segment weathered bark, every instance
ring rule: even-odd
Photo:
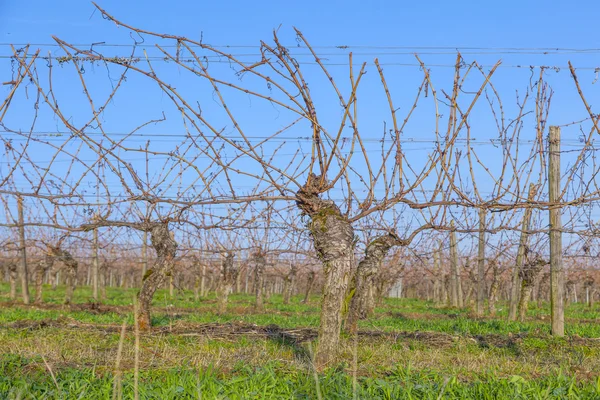
[[[270,299],[273,293],[274,293],[274,289],[273,282],[268,281],[266,276],[263,280],[263,293],[264,301],[270,301]]]
[[[434,257],[434,261],[433,272],[434,276],[433,295],[433,302],[438,306],[442,301],[442,284],[443,286],[442,280],[443,280],[440,261],[440,250],[435,250],[433,255]]]
[[[310,230],[315,250],[323,265],[324,279],[320,326],[318,339],[317,360],[319,364],[329,362],[338,352],[342,323],[342,308],[347,289],[349,272],[354,264],[354,230],[347,216],[342,213],[339,208],[333,201],[321,199],[319,195],[325,188],[324,181],[321,177],[311,174],[308,178],[307,182],[297,193],[297,204],[304,214],[311,218]]]
[[[479,228],[478,249],[478,264],[477,287],[477,296],[476,315],[483,316],[484,312],[484,306],[486,294],[485,273],[485,238],[486,216],[486,209],[481,209],[479,213],[480,224]]]
[[[398,243],[398,239],[395,235],[390,234],[378,237],[369,243],[365,251],[365,255],[358,265],[354,279],[354,286],[346,323],[346,330],[350,333],[355,333],[357,329],[358,320],[367,318],[368,306],[368,290],[371,285],[374,276],[377,272],[380,266],[382,261],[392,247]]]
[[[523,267],[527,250],[529,226],[531,222],[532,212],[532,208],[527,208],[524,213],[519,244],[515,266],[513,272],[511,293],[509,306],[508,321],[515,321],[517,317],[517,306],[519,303],[519,297],[520,293],[519,288],[521,287],[520,282],[521,270]],[[540,185],[530,184],[528,195],[528,200],[532,201],[537,193]]]
[[[99,288],[100,292],[100,297],[102,301],[105,301],[107,296],[106,297],[107,275],[109,267],[108,262],[105,260],[100,266],[100,284]]]
[[[92,296],[96,303],[99,299],[99,270],[98,247],[98,230],[97,228],[93,230],[93,250],[92,273]]]
[[[451,292],[451,305],[454,307],[462,307],[462,290],[459,283],[459,276],[460,276],[457,251],[456,234],[453,229],[450,234],[450,253],[451,275],[450,274],[451,282],[450,280],[451,286],[450,288]],[[454,223],[452,222],[451,226],[454,227]]]
[[[264,311],[264,296],[263,292],[264,288],[264,271],[266,263],[266,259],[265,254],[262,249],[258,249],[253,255],[254,260],[255,264],[254,274],[255,288],[255,311],[260,312]]]
[[[60,283],[60,269],[58,269],[54,274],[52,285],[52,290],[56,290],[57,287]]]
[[[488,299],[488,311],[491,316],[496,316],[496,308],[495,303],[496,305],[497,295],[499,286],[498,273],[498,265],[495,260],[491,260],[490,263],[492,270],[492,278],[490,284]]]
[[[20,263],[19,262],[20,269],[21,283],[22,291],[22,296],[24,304],[30,304],[29,283],[29,278],[27,262],[26,257],[26,250],[25,233],[24,224],[23,205],[23,201],[22,197],[18,197],[18,207],[19,229],[19,243]]]
[[[561,186],[560,149],[560,138],[561,134],[560,127],[554,126],[550,126],[549,130],[548,145],[548,202],[554,206],[549,207],[549,224],[550,230],[549,234],[550,260],[550,292],[551,314],[551,332],[553,336],[563,337],[565,335],[564,306],[564,274],[562,240],[562,211],[559,206],[561,201],[562,190]]]
[[[77,280],[76,282],[77,276],[77,270],[78,264],[72,257],[67,261],[62,261],[65,265],[65,273],[66,277],[65,282],[66,287],[65,291],[65,295],[64,304],[71,304],[73,295],[76,288]]]
[[[449,285],[449,276],[446,274],[442,273],[441,280],[441,304],[448,305],[449,303],[449,293],[448,289]]]
[[[295,281],[297,272],[297,265],[292,264],[288,273],[284,278],[283,299],[283,304],[289,304],[294,288]]]
[[[43,281],[46,274],[52,267],[54,263],[54,257],[48,251],[44,258],[37,263],[35,273],[35,289],[36,293],[34,303],[39,304],[43,302],[43,298],[42,294],[43,290]]]
[[[594,287],[595,282],[593,278],[587,278],[584,282],[584,287],[586,291],[586,303],[589,308],[592,308],[594,303],[594,296],[595,292]]]
[[[173,235],[170,231],[167,223],[156,224],[150,229],[151,239],[151,243],[156,252],[156,259],[153,266],[148,269],[142,281],[142,285],[138,295],[137,321],[140,330],[146,330],[150,328],[151,324],[151,319],[150,310],[152,299],[156,290],[163,284],[172,271],[177,248],[177,244],[174,239]]]
[[[48,255],[56,261],[62,262],[64,264],[65,276],[65,284],[66,286],[64,304],[71,304],[74,291],[76,287],[77,281],[76,282],[77,276],[78,263],[69,252],[59,247],[61,245],[54,246],[48,245],[47,249]]]
[[[310,294],[316,277],[316,273],[314,271],[310,271],[307,278],[307,282],[305,290],[305,294],[304,297],[302,301],[303,304],[307,304],[309,299]]]
[[[235,266],[233,253],[227,253],[223,259],[221,271],[221,280],[217,289],[217,295],[218,313],[223,314],[226,312],[229,294],[231,292],[239,274],[239,269]]]
[[[542,274],[541,278],[539,279],[538,286],[538,308],[541,308],[543,306],[543,302],[546,298],[547,294],[546,288],[548,287],[550,276],[549,272]]]
[[[199,301],[200,293],[200,276],[196,275],[195,277],[194,284],[194,299],[197,303]]]
[[[205,292],[206,271],[206,266],[204,263],[202,266],[202,271],[200,283],[200,296],[204,297],[206,293]]]
[[[236,293],[240,293],[242,284],[241,277],[242,277],[241,270],[240,270],[237,275],[236,277],[235,284],[235,291]]]
[[[519,321],[524,322],[527,311],[529,300],[539,274],[542,268],[548,262],[537,258],[527,263],[521,268],[520,277],[522,284],[520,298],[518,308],[518,317]]]
[[[12,261],[8,261],[7,266],[9,275],[10,287],[10,296],[11,300],[16,300],[17,296],[17,288],[18,270],[17,263],[11,260]]]
[[[475,290],[475,288],[471,285],[470,284],[465,295],[464,303],[463,304],[467,305],[470,307],[472,307],[474,302],[473,301],[472,296]]]

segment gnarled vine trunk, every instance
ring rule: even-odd
[[[594,287],[595,281],[593,278],[589,278],[584,281],[584,287],[586,291],[586,302],[588,307],[591,308],[593,307],[594,303],[595,288]]]
[[[303,304],[307,304],[309,299],[310,294],[315,281],[316,275],[314,271],[310,271],[310,272],[307,278],[307,282],[305,290],[305,294],[303,299],[302,302]]]
[[[156,291],[165,281],[168,276],[172,273],[177,247],[173,234],[169,230],[168,223],[155,224],[150,230],[151,236],[151,243],[156,252],[156,259],[153,266],[148,269],[142,280],[142,285],[137,297],[138,301],[137,315],[138,325],[140,330],[148,330],[151,326],[151,320],[150,309],[153,296]]]
[[[358,265],[354,279],[354,286],[346,323],[346,330],[350,333],[356,333],[358,321],[367,317],[370,308],[368,302],[369,294],[369,290],[373,282],[373,278],[379,269],[382,261],[392,247],[397,244],[398,240],[394,235],[390,234],[378,237],[369,243],[365,251],[365,256]]]
[[[264,271],[266,263],[266,258],[264,252],[260,249],[253,255],[255,263],[254,275],[255,303],[255,310],[259,312],[264,311]]]
[[[227,253],[222,263],[221,280],[217,289],[218,314],[223,314],[226,312],[229,293],[231,292],[239,274],[239,269],[235,266],[233,253]]]
[[[498,273],[498,265],[495,260],[491,260],[490,262],[492,270],[492,277],[490,285],[488,300],[488,311],[491,316],[496,316],[496,303],[498,290],[499,286]]]
[[[35,271],[35,298],[34,302],[38,304],[43,303],[42,291],[43,293],[43,282],[45,274],[51,269],[54,263],[54,258],[49,252],[44,258],[37,263]]]
[[[521,286],[522,284],[518,308],[518,321],[523,322],[527,313],[528,305],[532,292],[539,274],[542,268],[547,262],[541,259],[537,259],[524,265],[520,271]]]
[[[65,283],[66,287],[65,292],[64,304],[71,304],[76,285],[78,262],[73,257],[70,252],[60,248],[60,244],[56,246],[48,245],[47,252],[52,259],[60,261],[64,264],[65,276]]]
[[[528,232],[532,216],[532,208],[526,208],[523,218],[519,246],[517,252],[516,264],[513,271],[511,292],[508,315],[508,321],[515,321],[517,318],[517,307],[518,309],[520,290],[519,292],[520,282],[521,270],[525,261],[525,257],[527,252],[528,238]],[[532,201],[537,193],[540,185],[530,184],[528,195],[528,201]]]
[[[339,208],[333,201],[320,199],[319,194],[323,190],[321,177],[311,174],[307,182],[297,193],[297,205],[310,219],[310,230],[315,250],[323,265],[324,282],[318,343],[316,358],[319,364],[324,364],[330,361],[338,352],[342,323],[342,308],[347,289],[349,272],[354,265],[354,230],[347,216],[343,215]]]
[[[284,278],[283,299],[283,304],[287,305],[290,303],[290,299],[294,289],[295,280],[297,272],[297,265],[292,264],[288,273]]]
[[[12,260],[7,262],[7,267],[9,275],[10,287],[10,296],[11,300],[16,300],[17,294],[17,286],[18,270],[17,263]]]

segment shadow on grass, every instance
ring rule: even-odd
[[[301,344],[301,343],[315,339],[317,335],[315,331],[308,329],[288,330],[284,330],[277,325],[272,324],[265,327],[264,329],[267,339],[292,350],[297,361],[307,363],[311,363],[311,357],[308,349]]]

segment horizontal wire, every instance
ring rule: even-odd
[[[456,49],[491,51],[542,51],[547,52],[551,51],[588,52],[600,52],[600,48],[583,48],[561,47],[484,47],[462,46],[391,46],[369,45],[348,45],[318,45],[310,46],[314,49],[348,49],[352,48],[386,50],[406,50],[410,49],[427,50],[458,50]],[[115,43],[98,42],[94,43],[75,43],[70,45],[78,47],[131,47],[136,45],[133,43]],[[3,42],[0,46],[11,46],[20,47],[31,46],[60,47],[59,43],[13,43]],[[256,48],[258,45],[245,45],[239,44],[231,45],[223,44],[219,45],[205,44],[213,48]],[[297,43],[285,45],[283,47],[292,48],[306,48],[306,46],[298,46]],[[182,46],[175,44],[160,45],[166,48],[176,48]],[[199,48],[200,46],[193,44],[189,46],[193,48]],[[149,43],[145,45],[154,45],[154,43]]]
[[[557,72],[570,69],[568,65],[536,65],[523,63],[525,64],[500,64],[497,68],[528,69],[539,69],[537,68],[551,69]],[[349,62],[335,62],[297,61],[299,65],[349,66]],[[416,63],[388,62],[380,62],[379,66],[416,67],[421,68],[422,64]],[[58,62],[67,62],[71,60],[67,57],[53,56],[38,56],[37,58],[41,60],[55,60]],[[425,63],[428,68],[436,67],[443,68],[456,68],[456,63],[443,64],[437,63]],[[132,57],[116,56],[114,57],[122,61],[115,64],[124,64],[125,61],[134,62],[142,61],[140,57],[130,58]],[[175,63],[173,60],[167,57],[143,57],[148,60],[158,62]],[[98,60],[84,56],[79,58],[80,61],[96,62],[103,61],[110,61],[111,57],[102,56],[102,59]],[[225,57],[212,56],[218,59],[210,60],[209,63],[226,64],[231,64],[232,60],[222,59]],[[597,72],[600,71],[600,65],[595,66],[579,66],[574,69],[578,70],[589,70]],[[178,61],[184,63],[196,63],[197,61],[192,58],[183,58]],[[0,59],[15,59],[15,55],[0,55]],[[493,64],[477,64],[482,68],[491,68],[496,66]],[[361,67],[362,63],[353,63],[352,66]],[[367,65],[376,65],[373,63],[367,63]]]

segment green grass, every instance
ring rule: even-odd
[[[502,303],[497,318],[472,319],[470,311],[435,307],[429,302],[411,299],[387,299],[369,320],[360,322],[361,335],[355,351],[353,338],[343,336],[338,361],[318,372],[319,387],[325,400],[353,398],[353,354],[358,355],[356,397],[367,399],[512,399],[551,398],[600,399],[600,338],[600,310],[573,303],[567,309],[567,338],[554,338],[549,335],[548,304],[538,309],[534,303],[525,323],[507,323]],[[232,294],[227,314],[217,316],[214,295],[195,301],[191,292],[179,293],[173,300],[162,290],[156,293],[152,321],[158,328],[140,337],[140,395],[142,399],[198,398],[209,399],[311,399],[317,397],[317,387],[306,341],[298,344],[249,332],[242,334],[232,333],[236,326],[265,326],[274,324],[285,329],[309,328],[315,330],[319,322],[319,299],[314,296],[308,304],[301,304],[298,296],[288,305],[282,304],[281,296],[273,295],[263,313],[254,313],[252,295]],[[0,398],[89,399],[111,398],[115,379],[115,362],[119,338],[118,327],[125,320],[132,325],[132,300],[137,290],[109,288],[107,301],[97,309],[89,306],[91,298],[89,288],[76,289],[73,308],[61,305],[65,289],[45,288],[43,308],[7,302],[7,285],[0,284]],[[134,337],[130,329],[124,341],[121,365],[124,398],[133,398]],[[201,327],[214,323],[231,324],[208,331]]]
[[[470,382],[464,382],[456,378],[425,371],[413,371],[409,368],[396,368],[384,377],[359,377],[357,384],[357,397],[367,399],[436,399],[441,398],[470,399],[557,399],[570,398],[574,399],[593,398],[600,396],[600,381],[587,386],[563,375],[558,375],[537,380],[529,381],[518,375],[500,379],[490,374]],[[199,370],[185,369],[144,371],[140,377],[140,397],[148,399],[267,399],[271,398],[292,399],[312,399],[317,397],[317,386],[313,377],[304,371],[291,369],[279,364],[271,362],[261,367],[254,368],[240,365],[226,374],[212,368]],[[110,398],[113,390],[113,377],[109,374],[100,374],[91,369],[67,369],[57,372],[55,384],[48,372],[39,365],[32,368],[30,362],[17,358],[0,362],[0,393],[10,398],[26,397],[105,399]],[[319,376],[319,388],[324,399],[348,399],[353,397],[352,376],[332,368]],[[123,392],[125,398],[132,398],[132,375],[128,372],[123,378]],[[21,375],[24,368],[28,369],[27,374]]]

